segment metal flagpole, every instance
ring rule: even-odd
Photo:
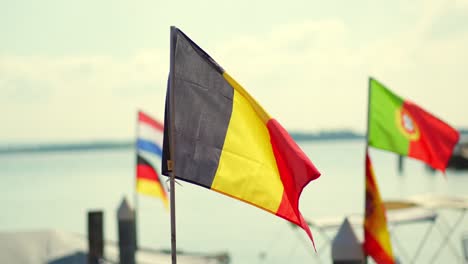
[[[369,133],[370,115],[370,110],[371,86],[371,82],[372,78],[370,77],[369,77],[368,82],[368,99],[367,116],[367,122],[366,135],[365,139],[366,139],[365,149],[366,159],[368,154],[369,138]]]
[[[365,203],[364,208],[364,215],[363,230],[365,230],[365,225],[364,227],[365,222],[366,204],[366,197],[367,193],[366,189],[367,181],[367,171],[366,173],[367,167],[367,160],[369,153],[368,154],[369,142],[369,138],[370,110],[371,87],[371,82],[372,78],[370,77],[369,76],[368,83],[368,98],[367,117],[366,132],[365,141],[366,139],[365,148],[365,154],[364,163],[365,167],[364,186],[364,199]],[[363,252],[364,254],[365,259],[367,259],[367,256],[365,252]]]
[[[138,199],[137,184],[137,180],[138,174],[137,176],[138,158],[138,149],[137,142],[139,134],[139,110],[137,110],[137,118],[135,132],[135,141],[134,145],[136,157],[135,155],[135,168],[134,166],[135,171],[134,180],[135,184],[134,189],[134,212],[135,222],[134,220],[135,228],[135,249],[139,248],[138,247],[138,241],[137,243],[138,237],[138,224],[137,226],[138,218],[138,212],[139,208]]]
[[[171,25],[170,30],[170,63],[169,86],[169,101],[170,105],[168,111],[169,109],[169,118],[170,122],[169,133],[170,159],[167,165],[170,171],[170,204],[171,226],[171,250],[172,264],[177,264],[176,245],[176,225],[175,202],[175,161],[175,155],[174,151],[175,147],[175,140],[173,135],[175,134],[175,122],[173,116],[175,112],[175,102],[173,92],[173,87],[175,76],[175,71],[174,62],[175,58],[176,32],[177,28]]]

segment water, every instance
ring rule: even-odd
[[[18,230],[57,229],[86,234],[86,211],[93,209],[104,210],[106,240],[117,240],[116,210],[121,199],[125,196],[134,204],[134,153],[132,149],[115,151],[4,155],[0,156],[0,200],[3,207],[0,217],[0,229],[4,231]],[[304,232],[281,219],[256,208],[197,186],[182,182],[176,189],[177,238],[178,248],[188,251],[210,252],[229,251],[233,263],[330,263],[330,246],[326,247],[327,241],[317,230],[312,229],[319,252],[315,253]],[[300,201],[301,212],[309,219],[358,213],[362,213],[364,205],[364,141],[317,141],[300,144],[303,149],[322,173],[321,177],[305,188]],[[448,171],[446,179],[442,174],[429,172],[421,162],[406,159],[404,176],[397,173],[397,157],[390,153],[373,150],[371,154],[379,187],[384,199],[396,199],[424,193],[431,193],[451,195],[467,195],[468,172]],[[152,198],[139,196],[139,237],[141,246],[157,248],[170,248],[170,231],[169,212],[165,210],[161,202]],[[392,232],[394,253],[404,259],[405,254],[412,254],[429,224],[412,224],[398,227]],[[448,230],[444,222],[452,223],[457,219],[459,211],[443,210],[435,227],[417,263],[427,263],[442,241],[442,234]],[[445,248],[435,262],[458,263],[457,254],[461,256],[461,233],[468,231],[468,216],[466,216],[450,241],[457,253],[453,254],[449,247]],[[359,236],[363,230],[356,230]],[[328,236],[333,237],[333,231]]]

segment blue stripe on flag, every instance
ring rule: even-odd
[[[141,139],[137,139],[137,149],[153,153],[161,157],[162,155],[162,151],[161,147],[150,141]]]

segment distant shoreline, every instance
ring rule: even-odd
[[[27,153],[39,153],[62,152],[76,152],[83,151],[106,150],[112,150],[129,149],[134,147],[134,141],[129,140],[115,141],[108,141],[104,140],[100,141],[96,140],[96,141],[83,142],[61,143],[27,144],[6,145],[2,146],[0,144],[0,155]],[[335,131],[324,131],[315,133],[291,131],[290,134],[296,142],[318,141],[343,140],[363,140],[365,135],[348,130],[337,130]],[[460,134],[468,136],[468,129],[461,129]]]
[[[297,141],[312,141],[335,140],[351,140],[364,139],[364,135],[356,133],[352,131],[342,130],[338,131],[331,131],[314,133],[298,132],[290,132],[290,134],[296,142]]]
[[[40,153],[57,152],[74,152],[83,151],[106,150],[110,150],[129,149],[134,147],[134,142],[130,140],[114,141],[107,141],[104,140],[100,141],[82,142],[60,143],[47,143],[34,145],[34,144],[20,144],[4,146],[0,146],[0,154]],[[295,141],[301,142],[308,141],[331,140],[344,140],[363,139],[365,136],[349,131],[339,131],[335,132],[322,132],[316,133],[294,132],[289,132]]]
[[[62,152],[94,151],[95,150],[109,150],[128,149],[133,147],[135,143],[126,141],[118,142],[114,142],[94,141],[92,142],[68,143],[53,143],[33,145],[16,145],[8,146],[4,147],[0,146],[0,155],[5,154],[37,153]]]

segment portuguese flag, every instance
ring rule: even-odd
[[[382,84],[370,77],[369,84],[369,117],[368,144],[373,147],[394,152],[404,156],[408,156],[423,161],[433,168],[444,171],[451,156],[454,148],[459,138],[459,132],[447,124],[410,101],[404,99],[393,93]]]
[[[171,33],[172,74],[174,74],[174,83],[169,83],[166,103],[162,167],[164,175],[168,176],[173,169],[176,178],[204,187],[247,203],[283,218],[303,228],[312,240],[312,235],[306,222],[299,211],[299,197],[304,187],[311,181],[319,177],[320,173],[289,135],[285,129],[262,108],[249,93],[215,62],[209,55],[177,28],[173,27]],[[176,131],[170,131],[172,121]],[[174,142],[174,146],[170,146],[170,142]],[[170,153],[171,147],[174,152]]]

